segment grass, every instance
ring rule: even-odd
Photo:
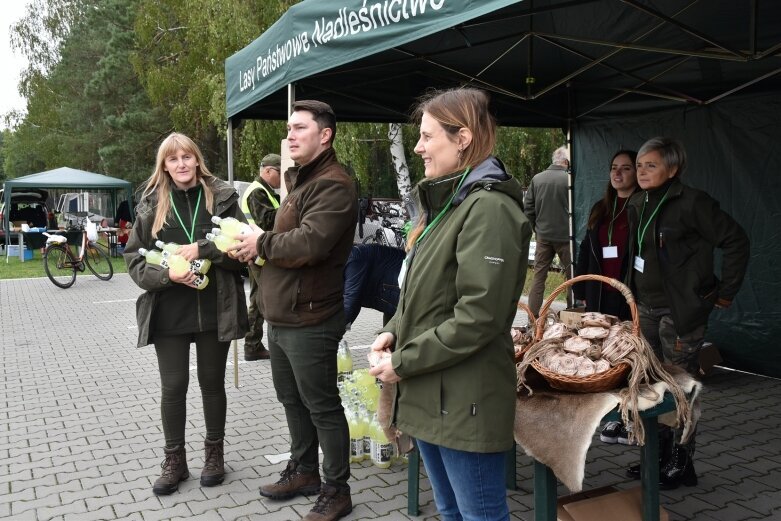
[[[38,277],[46,277],[43,263],[41,250],[33,250],[33,258],[22,263],[18,256],[8,257],[6,262],[5,252],[0,257],[0,280],[7,279],[33,278]],[[123,257],[111,257],[111,263],[115,273],[126,273],[127,269]],[[87,269],[85,272],[78,272],[77,275],[84,275],[93,276]]]
[[[546,281],[544,296],[548,296],[560,285],[565,282],[564,272],[549,270]],[[533,276],[533,269],[529,268],[522,293],[523,296],[528,296]],[[557,296],[556,301],[566,301],[566,292],[563,292]]]

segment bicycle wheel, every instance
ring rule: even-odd
[[[67,250],[68,246],[58,244],[49,246],[46,251],[43,259],[45,272],[50,280],[57,286],[61,288],[68,288],[74,284],[76,277],[76,270]]]
[[[99,279],[106,281],[112,278],[113,274],[113,267],[109,257],[101,248],[92,243],[88,245],[84,254],[84,260],[89,270]]]

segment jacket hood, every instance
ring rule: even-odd
[[[470,171],[453,200],[452,205],[455,207],[462,203],[467,196],[472,190],[480,187],[491,190],[496,189],[508,195],[517,201],[520,207],[523,208],[523,192],[519,182],[507,173],[504,165],[500,159],[490,155],[487,159]]]

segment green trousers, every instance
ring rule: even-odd
[[[197,374],[202,396],[206,429],[206,437],[211,440],[224,439],[227,404],[225,388],[225,372],[230,343],[218,341],[216,330],[194,334],[167,336],[155,336],[154,343],[157,355],[162,390],[161,413],[166,446],[175,447],[185,444],[186,398],[189,384],[190,366],[190,344],[194,342],[196,346]]]
[[[349,459],[349,432],[337,386],[337,370],[336,355],[339,341],[343,336],[345,327],[343,310],[318,325],[297,328],[269,326],[268,342],[273,380],[278,400],[284,407],[291,439],[291,459],[297,462],[303,471],[314,471],[318,469],[318,445],[323,449],[323,475],[326,482],[340,486],[346,486],[350,474]]]

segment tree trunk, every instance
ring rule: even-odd
[[[395,123],[389,123],[388,137],[391,142],[390,147],[391,157],[396,174],[396,178],[403,209],[407,212],[407,218],[412,218],[411,211],[413,204],[411,197],[411,184],[408,167],[403,145],[402,132],[402,128],[401,124]]]

